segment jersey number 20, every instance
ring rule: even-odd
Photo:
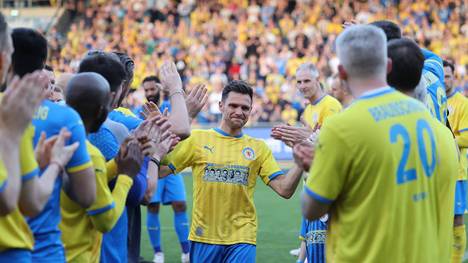
[[[436,149],[434,135],[428,123],[424,119],[419,119],[416,126],[417,132],[417,139],[419,158],[421,162],[424,172],[427,177],[431,176],[435,169],[436,161]],[[393,144],[397,142],[400,136],[403,141],[403,146],[404,144],[403,152],[397,171],[397,184],[401,184],[412,181],[416,179],[416,170],[414,167],[410,168],[406,168],[409,155],[410,154],[411,144],[410,136],[407,129],[402,124],[394,124],[390,130],[390,142]],[[424,139],[424,133],[427,133],[430,139],[431,147],[430,158],[431,156],[431,164],[428,160],[428,155]]]

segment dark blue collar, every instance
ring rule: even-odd
[[[213,130],[224,136],[237,138],[241,138],[243,135],[243,133],[240,134],[236,136],[233,136],[227,133],[221,129],[219,128],[213,128]]]

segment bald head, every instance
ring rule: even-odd
[[[84,73],[80,73],[73,76],[69,81],[66,90],[66,102],[79,113],[85,125],[88,132],[94,132],[98,130],[106,118],[110,107],[110,89],[108,81],[105,78],[98,74],[93,72],[88,72]]]

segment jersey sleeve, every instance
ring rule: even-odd
[[[0,160],[0,194],[6,188],[8,175],[7,172],[7,171],[2,160]]]
[[[332,203],[339,195],[343,188],[346,177],[350,159],[345,157],[350,154],[345,148],[345,144],[337,135],[335,131],[330,128],[330,122],[326,122],[320,133],[315,151],[315,156],[313,165],[306,183],[305,190],[306,194],[318,201],[325,203]]]
[[[65,167],[68,173],[72,173],[79,172],[83,170],[92,166],[91,160],[87,149],[86,140],[86,132],[84,126],[78,113],[74,112],[70,112],[69,117],[64,120],[69,124],[66,126],[71,134],[71,136],[67,143],[68,145],[77,142],[80,144],[68,163]]]
[[[193,142],[197,140],[196,139],[197,134],[192,132],[190,137],[178,143],[178,144],[164,159],[162,163],[166,165],[176,174],[182,172],[186,168],[191,166],[194,162],[196,154],[196,147]]]
[[[107,210],[112,209],[115,205],[111,193],[107,184],[108,184],[107,176],[106,165],[103,155],[100,156],[96,154],[92,154],[91,157],[96,177],[96,200],[87,210],[88,215],[91,215],[104,212]]]
[[[323,115],[323,121],[324,121],[329,117],[340,112],[342,110],[342,106],[339,104],[332,104],[324,110]]]
[[[455,131],[455,135],[457,143],[460,148],[468,148],[468,100],[464,99],[464,103],[462,107],[461,115],[459,121],[458,129],[459,130]]]
[[[122,108],[118,108],[109,114],[109,118],[116,122],[118,122],[122,124],[127,127],[129,131],[132,131],[138,127],[143,121],[143,120],[139,118],[129,110],[127,109]]]
[[[441,83],[444,83],[444,79],[443,62],[441,58],[433,52],[423,48],[421,50],[423,54],[425,59],[424,64],[424,69],[425,69],[435,74]]]
[[[34,128],[31,124],[26,130],[23,135],[20,142],[20,168],[22,181],[25,181],[31,179],[35,176],[39,175],[39,170],[37,162],[35,158],[35,154],[33,144]]]
[[[120,145],[113,133],[103,125],[102,125],[96,133],[89,134],[89,140],[93,145],[99,149],[104,156],[106,160],[110,160],[116,157],[120,148]]]
[[[271,180],[273,180],[279,176],[284,174],[282,170],[280,168],[273,155],[271,150],[270,149],[266,144],[267,143],[262,142],[261,147],[262,157],[261,155],[260,161],[262,162],[260,166],[259,175],[265,184],[269,184]]]

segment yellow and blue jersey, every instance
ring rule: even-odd
[[[106,163],[104,157],[96,147],[87,141],[87,148],[93,164],[96,177],[96,188],[97,192],[95,201],[89,208],[85,209],[70,199],[64,191],[62,191],[60,200],[62,219],[60,226],[62,233],[62,238],[65,248],[67,262],[99,262],[103,231],[112,227],[120,216],[122,211],[126,195],[132,184],[132,179],[127,176],[119,176],[119,180],[124,182],[126,187],[123,191],[118,209],[116,209],[116,205],[113,195],[109,189],[107,176]],[[120,211],[109,211],[115,209]]]
[[[79,142],[79,146],[65,167],[68,173],[79,172],[92,166],[91,161],[86,146],[86,132],[79,114],[69,106],[57,104],[45,99],[34,116],[32,123],[35,128],[34,145],[38,143],[41,132],[45,132],[48,138],[59,133],[62,128],[66,126],[71,135],[66,145]],[[35,240],[35,245],[33,253],[33,259],[37,259],[62,260],[64,256],[60,238],[61,235],[58,227],[60,222],[60,193],[62,182],[62,178],[58,177],[55,183],[53,192],[42,212],[37,216],[33,218],[29,218],[28,222],[34,234]],[[53,255],[60,255],[59,258],[54,258]]]
[[[118,122],[126,126],[129,130],[130,131],[132,131],[138,127],[143,120],[137,117],[132,111],[128,109],[123,107],[120,107],[116,109],[109,113],[108,118],[116,122]]]
[[[329,95],[325,95],[320,98],[314,102],[308,105],[307,106],[304,111],[303,116],[304,121],[312,128],[315,128],[315,124],[323,125],[324,120],[328,117],[340,112],[342,108],[340,102],[333,97]]]
[[[425,58],[422,75],[422,79],[427,90],[427,94],[426,103],[432,115],[438,120],[443,123],[446,123],[447,117],[447,98],[445,90],[444,81],[444,75],[442,59],[434,53],[426,49],[422,49]]]
[[[425,106],[418,101],[390,88],[383,88],[365,94],[359,98],[345,111],[329,118],[322,127],[316,148],[314,163],[305,187],[306,193],[319,202],[331,204],[329,229],[326,246],[327,260],[331,262],[386,262],[391,258],[393,262],[450,262],[454,204],[453,200],[458,162],[457,150],[450,130],[430,115]]]
[[[189,240],[210,244],[227,245],[241,243],[256,244],[257,220],[253,197],[258,175],[267,186],[270,181],[283,173],[279,167],[266,143],[246,135],[231,136],[220,129],[213,129],[209,130],[194,130],[189,138],[179,143],[176,147],[164,160],[176,174],[188,167],[192,167],[193,181],[193,205],[192,222],[189,236]]]
[[[460,162],[460,169],[459,176],[458,180],[467,180],[467,158],[465,158],[468,147],[468,99],[458,92],[454,92],[448,96],[448,120],[452,129],[454,135],[460,150],[461,155]]]
[[[0,217],[0,258],[5,259],[1,254],[8,250],[14,249],[27,250],[31,251],[33,248],[34,240],[33,235],[25,219],[20,211],[18,206],[14,211],[7,215]],[[33,178],[39,174],[38,165],[35,159],[34,150],[32,144],[33,143],[34,129],[31,125],[25,131],[21,139],[20,146],[20,160],[21,180],[24,182]],[[8,182],[8,177],[7,172],[2,162],[0,160],[0,190],[5,187]]]

